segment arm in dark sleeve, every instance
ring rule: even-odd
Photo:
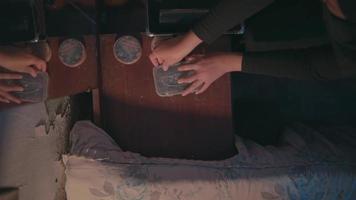
[[[193,28],[193,32],[202,40],[207,43],[211,43],[224,33],[235,26],[241,23],[261,10],[270,4],[274,2],[274,0],[221,0],[216,7],[212,9],[210,13],[205,17],[197,24]]]
[[[332,48],[328,46],[313,48],[299,50],[278,51],[264,52],[249,52],[244,54],[242,66],[242,72],[265,75],[273,76],[277,77],[304,80],[329,80],[342,78],[341,71],[336,61]]]

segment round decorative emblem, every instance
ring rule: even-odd
[[[139,40],[132,36],[123,36],[119,38],[118,38],[114,45],[113,50],[116,59],[120,62],[124,64],[133,64],[139,60],[141,58],[142,54],[142,48],[140,43]]]
[[[85,61],[86,57],[86,52],[83,43],[75,39],[67,39],[60,44],[58,52],[60,60],[63,64],[69,67],[76,67],[80,65]]]

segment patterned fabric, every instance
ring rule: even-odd
[[[356,199],[356,158],[352,154],[355,150],[356,139],[355,130],[339,128],[322,130],[323,134],[302,125],[296,125],[285,132],[282,145],[278,147],[263,147],[250,141],[236,138],[236,145],[240,153],[236,156],[224,161],[199,161],[157,158],[148,158],[132,153],[122,151],[105,132],[88,122],[78,122],[73,129],[71,136],[71,154],[64,157],[66,168],[66,190],[68,200],[158,200],[182,199],[186,200],[223,200],[236,199],[253,200],[257,199],[268,200],[296,200],[300,199],[311,200],[329,200]]]

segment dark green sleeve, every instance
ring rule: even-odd
[[[329,36],[330,40],[332,44],[338,64],[342,67],[342,72],[345,76],[350,75],[356,75],[356,23],[353,23],[346,20],[342,20],[332,15],[326,6],[324,6],[324,22],[326,26]]]
[[[277,77],[304,80],[330,80],[344,78],[341,74],[341,70],[336,61],[332,48],[328,46],[324,46],[322,47],[312,48],[301,50],[276,51],[266,52],[250,52],[244,53],[242,68],[242,72],[249,73],[273,76]]]
[[[201,39],[205,42],[209,44],[216,40],[220,36],[227,31],[237,25],[240,24],[248,18],[252,16],[273,2],[275,0],[221,0],[216,7],[212,9],[210,13],[206,16],[198,23],[193,27],[193,32]]]

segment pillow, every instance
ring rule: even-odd
[[[273,147],[265,148],[251,142],[244,141],[239,137],[240,154],[230,159],[223,161],[200,161],[159,158],[146,158],[137,154],[122,151],[106,133],[89,122],[78,122],[73,129],[71,135],[71,154],[63,157],[66,168],[66,191],[68,200],[139,200],[163,200],[178,199],[191,200],[242,199],[246,200],[261,199],[339,199],[356,199],[356,179],[354,165],[336,163],[326,165],[319,160],[315,163],[304,158],[310,158],[300,153],[301,147],[306,145],[305,141],[290,132],[287,138],[297,142],[292,147],[283,147],[279,150]]]

